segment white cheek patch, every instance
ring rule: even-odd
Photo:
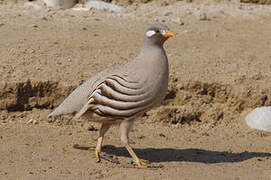
[[[156,32],[152,30],[150,30],[146,32],[146,36],[149,37],[153,36]]]

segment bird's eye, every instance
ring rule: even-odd
[[[160,33],[160,31],[159,30],[155,30],[155,33]]]
[[[165,30],[161,30],[161,34],[164,35],[166,34],[166,31]]]

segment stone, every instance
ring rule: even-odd
[[[271,106],[268,106],[264,107],[260,107],[255,109],[249,113],[245,119],[246,122],[249,127],[260,130],[271,132]]]
[[[59,8],[68,9],[74,7],[77,2],[77,0],[43,0],[43,1],[46,5],[48,7]]]

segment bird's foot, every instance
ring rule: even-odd
[[[91,151],[95,151],[97,149],[94,147],[89,147],[89,149],[87,150]]]
[[[147,166],[147,163],[143,162],[143,161],[138,159],[136,162],[138,168],[143,168]]]
[[[95,153],[96,155],[96,160],[97,158],[96,162],[98,163],[101,162],[101,158],[100,155],[101,151],[97,151],[96,149]]]

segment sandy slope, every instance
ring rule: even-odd
[[[120,14],[92,10],[88,12],[49,10],[44,8],[38,9],[20,5],[4,5],[0,6],[0,125],[0,179],[95,179],[99,178],[116,179],[124,178],[135,179],[257,179],[267,179],[271,176],[270,165],[270,134],[249,129],[243,122],[243,117],[254,107],[271,104],[270,98],[271,40],[270,32],[271,26],[271,7],[232,3],[186,3],[181,1],[167,6],[161,6],[160,2],[128,7],[128,12]],[[141,158],[150,162],[149,168],[141,169],[134,169],[130,158],[120,142],[117,127],[112,128],[107,137],[103,151],[120,160],[120,165],[103,160],[100,164],[95,163],[94,153],[86,150],[91,146],[95,146],[96,131],[87,131],[88,124],[81,121],[74,125],[64,125],[65,117],[59,118],[49,124],[45,117],[48,112],[65,98],[71,90],[95,73],[103,69],[135,57],[140,47],[142,35],[147,27],[155,21],[167,24],[176,35],[165,44],[170,64],[170,82],[168,96],[161,107],[151,111],[140,121],[136,125],[131,135],[138,154]],[[38,121],[35,125],[26,123],[31,119]]]

